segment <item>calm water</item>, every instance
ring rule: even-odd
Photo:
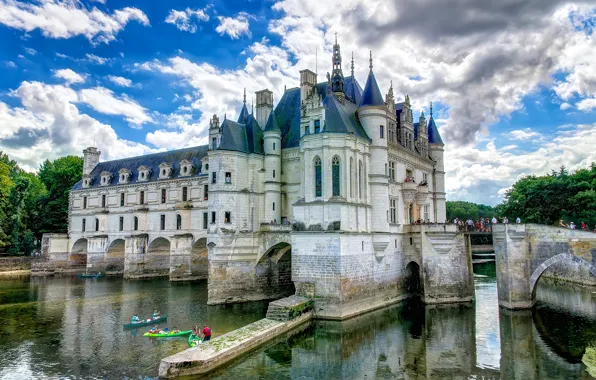
[[[534,311],[511,312],[498,309],[494,267],[493,263],[476,266],[476,305],[427,306],[411,302],[342,322],[318,321],[307,329],[258,350],[210,376],[222,379],[469,379],[592,379],[590,373],[596,376],[596,293],[584,289],[564,287],[540,280],[537,296],[541,301]],[[206,306],[206,284],[172,284],[164,280],[131,282],[118,279],[82,280],[72,278],[24,279],[0,279],[0,308],[4,323],[0,328],[0,378],[135,378],[156,377],[159,358],[186,348],[185,340],[151,340],[121,328],[134,311],[149,313],[156,308],[169,315],[168,325],[182,327],[206,321],[218,335],[263,317],[266,310],[266,302],[222,307]],[[585,352],[594,352],[592,359]]]

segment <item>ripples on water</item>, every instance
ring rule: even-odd
[[[475,265],[476,305],[425,306],[413,301],[341,322],[319,321],[289,338],[271,343],[210,376],[223,379],[468,379],[589,379],[596,369],[596,297],[590,290],[563,287],[540,279],[537,295],[540,302],[534,312],[528,311],[515,312],[498,310],[494,263]],[[267,302],[225,306],[206,306],[206,283],[172,284],[166,280],[126,281],[119,279],[82,280],[68,277],[41,279],[23,277],[16,279],[0,279],[0,310],[4,321],[0,326],[0,378],[143,378],[156,376],[159,359],[186,348],[185,339],[151,340],[141,336],[145,330],[125,331],[121,328],[135,311],[146,316],[156,309],[169,315],[168,324],[184,328],[207,321],[216,336],[264,317]],[[589,354],[591,346],[594,352],[593,362]]]

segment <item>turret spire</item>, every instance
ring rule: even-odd
[[[245,106],[246,104],[246,88],[244,88],[243,103]]]
[[[351,75],[353,79],[354,77],[354,55],[352,51],[351,68]]]
[[[340,47],[337,41],[337,32],[336,35],[336,41],[333,47],[333,57],[332,59],[333,69],[331,77],[331,85],[333,93],[344,93],[344,78],[341,65],[342,60],[341,58]]]
[[[432,100],[430,103],[430,115],[432,119],[433,113]]]
[[[370,58],[369,63],[370,61],[369,67],[372,72],[373,66],[372,51],[370,51]]]

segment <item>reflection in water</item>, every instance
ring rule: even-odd
[[[210,376],[214,378],[303,379],[468,379],[589,379],[596,371],[596,317],[593,294],[587,290],[566,288],[540,280],[537,293],[539,303],[534,311],[508,311],[498,309],[494,263],[475,265],[476,304],[426,306],[415,300],[342,322],[320,321],[288,338],[283,338],[242,358]],[[206,283],[172,284],[166,280],[124,281],[120,279],[82,280],[71,278],[25,279],[0,279],[0,308],[5,322],[0,327],[0,378],[112,378],[156,376],[159,359],[187,347],[184,340],[150,340],[133,331],[123,331],[122,326],[134,312],[148,314],[156,308],[169,315],[168,324],[185,327],[206,321],[218,335],[263,317],[267,302],[222,306],[206,306]]]

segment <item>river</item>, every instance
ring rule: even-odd
[[[592,379],[596,374],[596,293],[592,290],[565,286],[540,279],[537,292],[539,302],[533,311],[512,312],[498,309],[494,262],[475,266],[476,301],[474,305],[427,306],[411,301],[342,322],[318,321],[305,330],[267,345],[208,377],[220,379],[452,379]],[[136,312],[145,317],[155,309],[169,315],[167,325],[186,328],[194,324],[209,323],[216,336],[264,317],[267,302],[221,306],[206,306],[207,289],[205,282],[181,284],[170,283],[166,280],[130,281],[114,278],[87,280],[72,277],[50,278],[23,277],[0,278],[0,379],[101,378],[152,378],[156,376],[159,359],[187,348],[185,339],[156,340],[142,337],[143,330],[125,330],[121,327]]]

